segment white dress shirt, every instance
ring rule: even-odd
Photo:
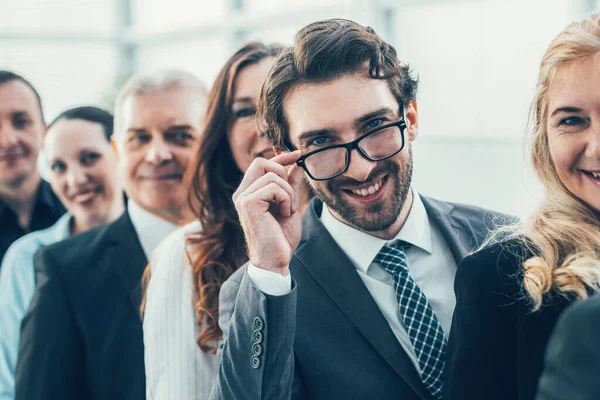
[[[410,274],[427,298],[447,337],[450,330],[452,316],[456,301],[453,287],[457,266],[451,251],[439,229],[430,222],[426,210],[418,193],[414,190],[413,202],[405,224],[395,238],[388,241],[378,238],[349,226],[336,219],[324,204],[321,221],[325,227],[356,268],[358,274],[380,309],[398,340],[413,362],[417,371],[421,371],[408,334],[400,319],[397,299],[391,275],[372,261],[385,244],[399,239],[412,245],[406,250]],[[278,274],[257,268],[249,263],[248,275],[259,290],[271,295],[281,295],[291,291],[291,276],[284,277]]]
[[[208,399],[218,370],[216,355],[202,352],[195,341],[201,328],[196,325],[193,296],[192,272],[185,246],[187,234],[201,231],[200,222],[194,222],[175,231],[159,244],[150,259],[151,277],[147,291],[146,305],[143,324],[146,380],[146,395],[149,400],[197,400]]]
[[[127,207],[130,219],[138,236],[139,242],[148,260],[153,251],[163,239],[178,228],[179,226],[155,215],[147,211],[131,200],[128,200]]]

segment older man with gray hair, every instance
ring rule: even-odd
[[[202,129],[206,97],[205,86],[192,75],[178,71],[165,71],[155,75],[134,77],[124,85],[116,101],[113,146],[118,156],[118,168],[128,200],[127,211],[115,223],[84,233],[40,250],[35,257],[37,288],[29,310],[23,321],[16,377],[16,399],[78,399],[119,399],[136,400],[145,398],[145,378],[142,327],[139,314],[141,299],[140,281],[150,253],[163,238],[189,219],[183,178],[185,169],[193,153],[194,144]]]

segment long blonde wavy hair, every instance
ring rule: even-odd
[[[585,19],[568,25],[550,44],[541,61],[536,93],[531,107],[530,122],[530,158],[534,170],[544,186],[545,192],[544,199],[532,216],[523,224],[522,229],[527,247],[535,256],[525,260],[523,286],[531,301],[533,310],[538,310],[542,305],[544,296],[551,292],[570,298],[583,299],[588,297],[590,293],[599,291],[600,273],[600,222],[597,211],[570,192],[560,180],[551,157],[547,130],[548,110],[548,90],[560,66],[589,59],[600,52],[600,14],[595,14]]]

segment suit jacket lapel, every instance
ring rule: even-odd
[[[467,218],[452,213],[453,209],[452,205],[448,203],[421,196],[421,198],[428,214],[434,223],[440,230],[452,252],[457,265],[477,246],[476,241],[476,234]]]
[[[147,260],[140,243],[136,232],[132,224],[127,212],[110,227],[109,235],[111,247],[109,250],[108,259],[123,284],[132,305],[139,314],[142,296],[141,280],[143,272],[147,265]]]
[[[390,328],[388,323],[357,273],[352,263],[319,221],[318,213],[320,214],[322,203],[313,200],[310,207],[303,219],[303,245],[296,251],[295,256],[341,311],[356,327],[368,342],[413,389],[421,398],[429,400],[431,396],[422,383],[421,379],[412,362],[401,346]]]

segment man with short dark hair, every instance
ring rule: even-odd
[[[221,288],[219,318],[225,338],[220,351],[219,375],[211,399],[333,399],[422,400],[440,399],[443,393],[442,378],[448,336],[455,302],[453,283],[458,263],[482,242],[494,216],[481,208],[444,202],[421,196],[412,186],[412,145],[418,134],[417,84],[408,67],[398,60],[395,49],[376,35],[374,31],[351,21],[336,19],[313,23],[298,31],[293,45],[278,57],[263,86],[258,110],[276,147],[290,151],[271,160],[255,159],[233,197],[246,238],[250,262],[234,274]],[[302,218],[298,211],[299,187],[306,176],[316,196]]]
[[[49,184],[42,179],[36,165],[46,127],[44,121],[40,96],[33,86],[21,76],[9,71],[0,71],[0,243],[0,263],[9,246],[17,239],[27,233],[46,228],[54,224],[66,210],[52,191]]]

